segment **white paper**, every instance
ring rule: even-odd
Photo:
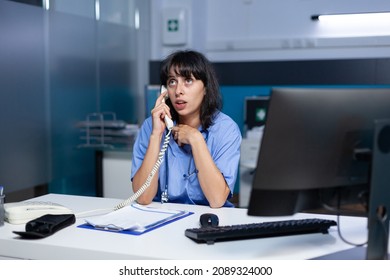
[[[124,230],[143,231],[149,228],[169,221],[177,218],[181,216],[186,214],[188,212],[177,210],[172,210],[156,208],[144,206],[137,204],[131,204],[120,209],[101,216],[93,217],[84,220],[88,223],[96,228],[108,230],[115,230],[119,231]]]

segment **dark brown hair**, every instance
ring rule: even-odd
[[[206,93],[201,105],[200,114],[200,119],[203,129],[208,129],[213,122],[214,115],[222,108],[222,98],[219,90],[219,86],[215,71],[209,60],[202,54],[196,51],[190,50],[182,50],[172,53],[163,60],[160,75],[160,80],[162,85],[166,86],[171,68],[175,69],[177,75],[187,78],[195,77],[195,79],[202,81],[205,87]],[[178,121],[178,114],[174,109],[170,101],[167,99],[167,104],[171,109],[171,113],[173,120]]]

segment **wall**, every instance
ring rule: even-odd
[[[160,60],[176,49],[192,48],[202,52],[214,63],[221,85],[221,91],[224,101],[223,111],[232,117],[244,131],[243,107],[245,98],[249,96],[268,95],[271,86],[304,86],[308,85],[323,86],[388,86],[390,82],[386,74],[390,68],[390,22],[383,25],[370,22],[365,26],[354,27],[344,22],[342,26],[326,26],[311,20],[311,15],[323,13],[390,11],[390,2],[386,0],[365,1],[331,0],[326,1],[314,0],[228,0],[199,1],[193,0],[180,1],[164,0],[152,0],[151,23],[153,32],[151,37],[152,47],[149,78],[151,84],[159,84]],[[186,44],[164,45],[161,29],[166,23],[162,21],[164,12],[174,8],[181,8],[187,11],[187,40]]]
[[[49,157],[47,147],[49,143],[47,125],[47,98],[44,85],[44,54],[43,11],[35,7],[8,2],[0,1],[0,102],[1,106],[0,113],[0,185],[4,185],[6,194],[12,190],[20,189],[26,187],[41,185],[47,182],[47,177]],[[14,16],[17,11],[20,17]]]
[[[304,85],[308,84],[317,85],[389,85],[390,81],[387,74],[390,68],[390,21],[378,24],[371,22],[355,27],[345,22],[338,26],[323,25],[311,20],[312,15],[323,13],[390,11],[390,2],[386,0],[357,0],[352,3],[348,0],[330,0],[326,1],[314,0],[230,0],[228,4],[224,0],[202,1],[187,0],[183,1],[152,0],[152,48],[149,80],[151,84],[159,84],[160,60],[175,49],[195,48],[205,53],[215,65],[222,89],[222,95],[228,86],[239,86],[231,88],[236,95],[224,96],[224,109],[231,108],[234,98],[242,98],[249,95],[263,95],[258,86]],[[167,46],[162,43],[162,16],[165,11],[178,7],[186,10],[188,15],[187,44]],[[242,113],[230,111],[234,116]]]
[[[137,96],[144,83],[138,83],[140,77],[131,73],[138,73],[138,32],[135,26],[135,10],[148,11],[148,1],[100,0],[100,19],[96,20],[95,0],[85,0],[81,2],[73,0],[50,0],[50,9],[45,11],[42,7],[0,0],[0,102],[3,108],[0,113],[0,126],[1,130],[0,147],[0,184],[5,186],[7,194],[39,185],[48,185],[49,192],[89,195],[95,195],[95,149],[81,149],[77,147],[84,142],[80,139],[81,133],[75,124],[84,120],[89,113],[111,111],[117,113],[117,118],[130,123],[137,122]],[[138,1],[145,4],[137,5]]]
[[[316,0],[275,0],[271,1],[261,0],[231,0],[227,3],[223,0],[203,1],[188,0],[184,1],[161,0],[152,0],[152,39],[152,47],[151,60],[159,60],[174,49],[179,48],[194,48],[206,53],[211,60],[220,62],[225,61],[254,61],[344,58],[379,57],[388,57],[390,53],[389,23],[382,25],[375,25],[371,22],[368,28],[362,26],[352,27],[346,23],[342,26],[325,26],[310,20],[312,14],[328,13],[390,11],[390,2],[386,0],[375,0],[371,1],[363,0],[333,0],[324,1]],[[188,18],[189,26],[187,44],[175,46],[163,46],[161,36],[161,26],[162,10],[174,7],[182,7],[189,12]]]
[[[230,72],[222,80],[231,82],[237,62],[268,61],[274,65],[274,61],[308,60],[312,65],[323,59],[388,58],[390,54],[388,32],[377,26],[372,30],[357,30],[334,28],[323,28],[308,19],[313,13],[332,12],[390,10],[390,2],[386,0],[343,0],[272,0],[149,0],[101,0],[101,21],[96,24],[94,0],[51,0],[52,9],[48,14],[39,7],[0,0],[0,102],[3,106],[0,112],[1,137],[0,142],[0,183],[14,190],[52,182],[55,191],[76,193],[93,191],[93,152],[83,151],[89,155],[80,156],[80,152],[75,147],[78,142],[78,132],[72,125],[92,111],[110,110],[119,111],[119,117],[131,122],[141,122],[146,114],[143,108],[145,86],[148,82],[148,60],[158,61],[173,50],[179,48],[194,48],[206,53],[208,57]],[[188,28],[186,45],[162,46],[162,11],[173,7],[183,7],[187,12]],[[370,63],[370,71],[383,76],[387,73],[380,71],[383,60]],[[262,64],[260,72],[253,73],[249,81],[253,85],[253,76],[265,77],[269,65]],[[272,70],[277,72],[285,68],[282,64]],[[138,11],[140,25],[136,27],[136,11]],[[360,69],[360,73],[364,78],[366,69]],[[306,76],[303,70],[300,76]]]

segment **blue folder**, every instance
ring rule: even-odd
[[[178,211],[178,212],[160,220],[158,220],[141,228],[131,229],[123,229],[113,226],[107,225],[109,226],[95,226],[87,222],[78,226],[80,228],[90,229],[102,231],[126,234],[137,235],[141,235],[176,221],[188,216],[189,216],[195,213],[187,211],[186,211]]]

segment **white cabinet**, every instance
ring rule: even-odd
[[[126,199],[133,194],[132,188],[132,184],[130,179],[131,175],[131,163],[132,153],[129,151],[104,151],[103,156],[102,162],[103,172],[102,176],[103,188],[103,197],[111,198]]]
[[[251,132],[251,134],[248,134],[249,138],[243,138],[241,145],[240,170],[240,178],[239,203],[239,207],[243,208],[247,208],[249,204],[250,195],[252,187],[252,183],[254,175],[255,167],[256,169],[263,129],[256,128],[255,132]]]

